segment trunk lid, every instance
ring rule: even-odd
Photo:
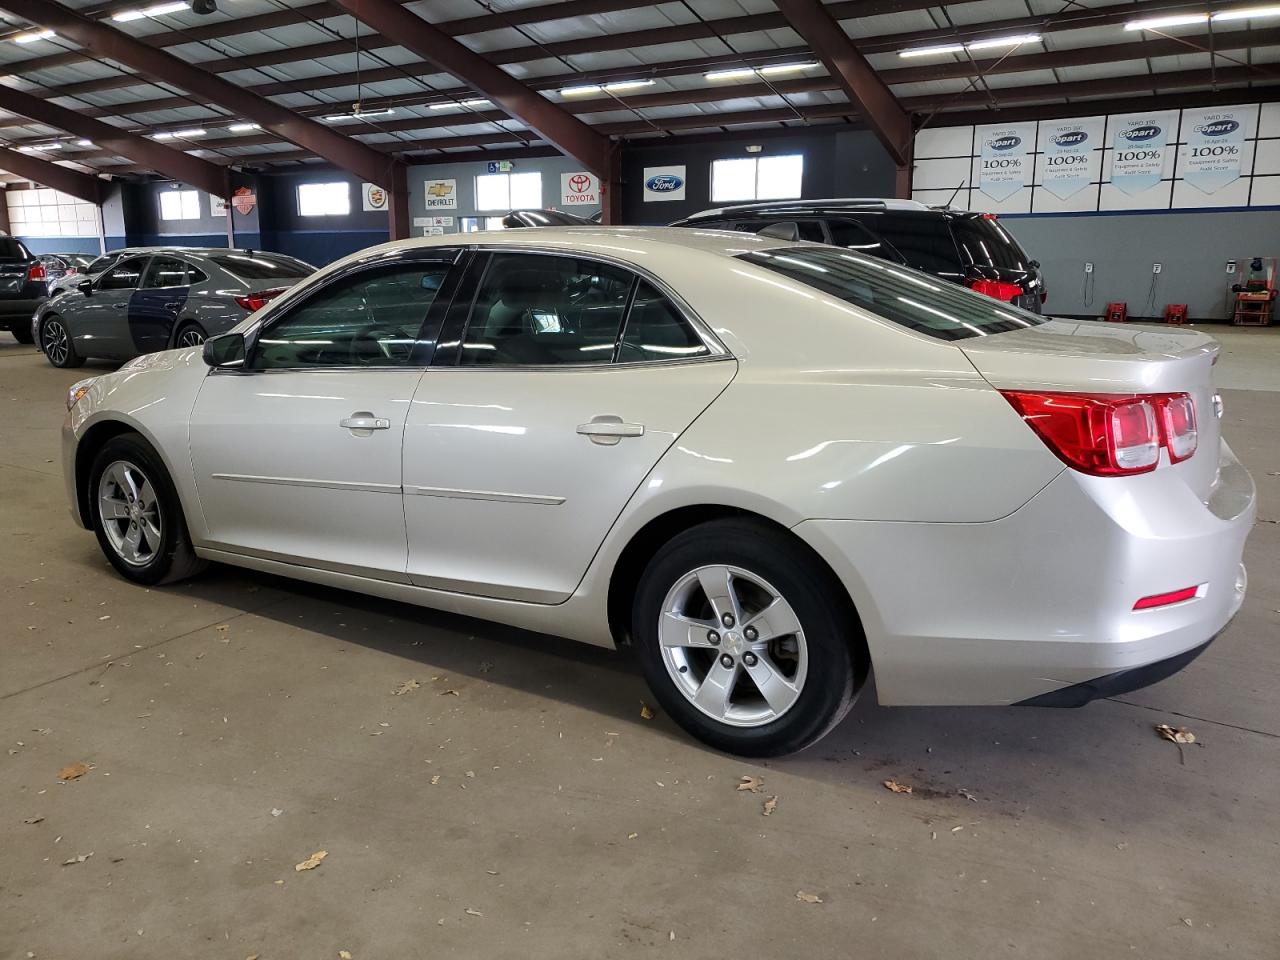
[[[982,376],[997,389],[1011,389],[1112,394],[1190,393],[1194,399],[1199,437],[1196,453],[1190,459],[1170,466],[1164,453],[1160,469],[1176,470],[1201,499],[1208,499],[1218,474],[1220,423],[1215,411],[1212,370],[1220,345],[1204,333],[1187,329],[1080,321],[1050,320],[1034,327],[956,342]]]

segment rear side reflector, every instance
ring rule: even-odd
[[[272,300],[284,293],[289,288],[284,287],[258,291],[245,295],[236,296],[235,300],[240,307],[252,313],[260,309]]]
[[[1197,597],[1200,593],[1200,586],[1191,586],[1179,590],[1161,594],[1153,595],[1139,599],[1134,605],[1134,610],[1141,610],[1165,606],[1186,601]]]
[[[984,279],[977,279],[968,281],[969,288],[976,292],[1004,302],[1012,302],[1022,295],[1023,289],[1017,284],[1003,281]]]
[[[1076,470],[1095,476],[1133,475],[1156,469],[1161,445],[1169,450],[1171,463],[1187,459],[1195,453],[1196,440],[1194,400],[1187,394],[1121,395],[1020,391],[1000,392],[1057,457]]]

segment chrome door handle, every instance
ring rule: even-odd
[[[166,310],[173,312],[177,311],[181,306],[181,301],[171,301],[163,305]]]
[[[595,443],[606,445],[616,445],[621,438],[643,436],[645,429],[643,424],[623,422],[620,417],[609,415],[594,416],[591,421],[577,426],[577,433],[588,437]]]
[[[356,414],[340,420],[340,426],[353,431],[368,431],[389,429],[391,425],[389,419],[375,417],[370,414]]]
[[[126,309],[127,304],[123,303],[113,303],[112,308],[117,310]]]

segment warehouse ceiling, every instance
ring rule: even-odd
[[[971,0],[940,5],[912,0],[826,2],[825,8],[918,126],[946,122],[948,113],[989,119],[1064,116],[1180,104],[1280,98],[1280,8],[1262,0],[1225,2],[1070,0]],[[865,123],[840,77],[831,75],[773,0],[682,0],[655,4],[621,0],[419,0],[404,7],[594,129],[615,140],[649,140],[679,135]],[[537,131],[497,107],[462,78],[442,71],[328,2],[309,0],[216,0],[216,10],[199,16],[186,3],[70,3],[62,4],[378,150],[413,162],[550,148]],[[0,83],[220,165],[273,169],[317,162],[318,156],[161,77],[87,52],[68,39],[13,14],[0,2]],[[0,113],[0,144],[91,172],[126,174],[151,172],[145,165],[27,116]]]

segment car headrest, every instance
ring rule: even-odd
[[[507,272],[502,278],[500,284],[500,299],[504,306],[520,310],[530,309],[553,304],[562,288],[558,279],[541,271],[530,269],[518,269]]]

